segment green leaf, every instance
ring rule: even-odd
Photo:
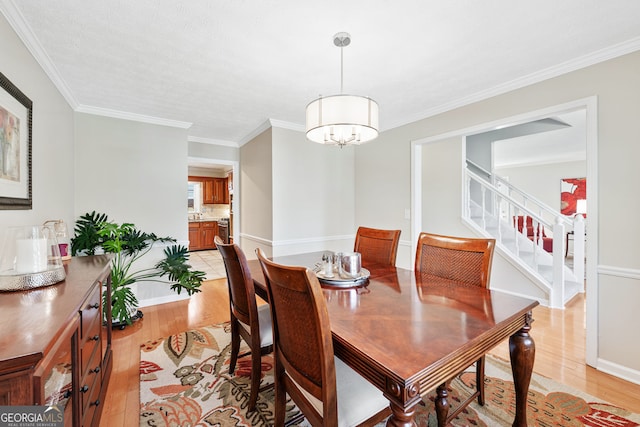
[[[181,245],[168,246],[164,250],[165,258],[158,262],[154,267],[132,270],[135,261],[149,252],[154,242],[177,242],[172,237],[159,237],[155,234],[141,231],[132,223],[117,223],[109,221],[106,214],[98,214],[94,211],[81,216],[76,223],[72,247],[74,255],[82,251],[93,256],[97,247],[102,247],[105,253],[114,254],[111,263],[112,293],[110,301],[105,297],[105,303],[112,303],[112,316],[115,321],[131,323],[130,313],[137,308],[138,302],[130,287],[134,283],[138,281],[160,282],[166,285],[167,281],[157,280],[165,275],[169,282],[170,289],[179,294],[184,290],[189,296],[200,291],[200,287],[205,277],[205,272],[194,270],[188,262],[189,256],[188,248]]]
[[[132,322],[130,313],[138,307],[138,301],[132,291],[129,287],[120,287],[112,291],[111,297],[112,319],[117,322],[131,324]],[[105,296],[103,304],[109,303]]]
[[[71,240],[72,255],[76,255],[80,252],[85,251],[87,254],[91,255],[95,254],[95,250],[102,245],[103,239],[97,232],[108,219],[106,214],[97,214],[94,210],[93,212],[82,215],[76,222],[74,229],[74,236]]]

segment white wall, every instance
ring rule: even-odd
[[[576,161],[574,162],[554,163],[550,164],[525,166],[495,169],[496,174],[503,177],[508,176],[510,183],[530,194],[554,209],[560,212],[560,196],[561,188],[560,181],[564,178],[575,178],[586,177],[586,161]]]
[[[459,221],[452,221],[452,215],[459,220],[462,204],[462,200],[460,196],[460,191],[451,191],[455,188],[460,189],[462,185],[462,160],[464,156],[463,144],[460,136],[424,145],[422,152],[422,191],[423,197],[422,216],[423,232],[450,235],[473,236],[472,232]]]
[[[235,147],[225,146],[206,143],[201,143],[193,141],[188,141],[188,156],[191,158],[199,158],[220,160],[233,161],[239,161],[239,149]]]
[[[180,245],[188,246],[188,227],[186,213],[187,187],[187,130],[86,114],[77,113],[75,123],[76,180],[75,185],[76,205],[75,212],[77,216],[94,210],[108,215],[111,221],[133,223],[141,230],[161,236],[174,237]],[[178,295],[171,291],[168,285],[151,282],[140,282],[133,288],[141,306],[149,305],[187,298],[186,294]],[[164,244],[157,246],[139,262],[140,267],[150,267],[163,257]]]
[[[598,96],[598,151],[587,155],[597,159],[597,182],[589,182],[590,188],[598,191],[598,217],[599,239],[597,249],[598,279],[595,285],[598,291],[586,298],[596,298],[599,311],[597,336],[601,337],[598,347],[598,366],[613,366],[618,375],[640,382],[640,330],[627,328],[624,337],[620,337],[620,328],[624,321],[617,316],[603,316],[608,313],[634,313],[640,308],[640,261],[635,237],[640,236],[640,222],[629,219],[629,213],[640,211],[640,200],[637,196],[637,184],[640,180],[640,169],[637,165],[640,149],[638,142],[637,119],[640,115],[640,104],[633,94],[640,85],[640,52],[633,53],[497,96],[382,133],[378,140],[357,149],[356,208],[356,220],[373,216],[372,211],[379,199],[378,186],[383,178],[374,178],[382,157],[387,155],[392,172],[384,175],[388,185],[397,190],[390,197],[393,206],[409,205],[410,201],[410,145],[412,140],[419,140],[460,130],[593,96]],[[375,211],[379,222],[406,228],[406,224],[401,211],[383,208]],[[460,193],[458,182],[439,181],[443,194]],[[451,224],[460,221],[460,212],[451,210],[448,215]],[[435,209],[442,209],[443,201],[436,198],[428,203]],[[494,269],[509,268],[496,263]],[[451,168],[461,168],[457,162]],[[531,331],[535,339],[535,325]],[[447,218],[447,212],[440,215]]]
[[[268,255],[277,255],[324,250],[345,251],[353,249],[355,231],[354,226],[355,201],[354,196],[354,147],[349,147],[342,149],[315,144],[307,140],[302,132],[276,127],[272,127],[241,147],[240,169],[242,232],[240,245],[248,258],[253,258],[255,249],[260,246]]]
[[[302,251],[329,250],[353,250],[355,201],[353,196],[355,191],[354,182],[354,147],[339,148],[332,146],[326,146],[308,141],[302,132],[278,128],[273,128],[273,223],[274,255],[283,255]]]
[[[401,233],[396,262],[397,267],[409,268],[413,266],[411,239],[410,217],[405,217],[405,211],[411,211],[410,190],[410,176],[411,168],[408,159],[410,155],[410,146],[407,140],[402,138],[398,139],[392,133],[384,132],[377,139],[355,148],[355,227],[362,226],[384,229],[400,229]]]
[[[74,115],[69,105],[19,39],[4,17],[0,13],[0,30],[1,50],[0,71],[33,102],[32,147],[32,196],[33,204],[31,210],[0,210],[0,246],[3,242],[6,228],[12,226],[41,224],[50,219],[61,219],[65,221],[71,233],[74,219],[74,195],[73,191],[74,173],[73,130]]]
[[[117,222],[131,222],[142,230],[162,236],[170,236],[181,242],[188,241],[188,228],[186,218],[187,180],[187,130],[87,114],[77,113],[75,127],[77,178],[75,182],[76,214],[80,215],[94,210],[108,214],[110,219]]]

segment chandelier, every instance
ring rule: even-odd
[[[341,62],[340,73],[341,77],[340,88],[340,94],[325,97],[321,96],[307,105],[306,110],[306,137],[311,141],[323,144],[343,146],[351,144],[358,145],[375,139],[378,135],[378,104],[373,100],[367,97],[343,94],[343,48],[349,45],[352,37],[347,33],[341,32],[334,35],[334,44],[341,49]]]

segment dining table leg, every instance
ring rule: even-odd
[[[387,420],[386,425],[388,427],[416,427],[415,419],[414,417],[417,403],[409,408],[405,409],[398,405],[391,402],[390,405],[391,411],[392,413]]]
[[[535,342],[529,334],[531,327],[532,317],[531,312],[526,314],[525,325],[517,332],[510,337],[509,341],[510,357],[516,397],[516,412],[514,421],[512,425],[515,427],[527,427],[527,396],[535,358]]]

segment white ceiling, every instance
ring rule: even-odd
[[[511,128],[522,127],[522,132],[514,131],[517,136],[493,139],[494,168],[506,168],[578,161],[586,161],[586,110],[582,109],[552,117],[554,119],[566,124],[568,126],[561,128],[554,128],[550,126],[548,130],[527,130],[526,126],[532,123],[515,126]],[[509,127],[498,130],[487,133],[508,131]]]
[[[373,97],[379,104],[381,129],[387,129],[571,70],[640,49],[640,0],[541,0],[533,2],[506,0],[407,0],[395,3],[389,0],[331,0],[312,2],[296,0],[77,0],[0,0],[0,9],[75,110],[121,117],[133,117],[188,127],[191,141],[243,143],[268,120],[298,129],[304,126],[305,105],[319,95],[337,94],[340,89],[340,50],[333,45],[333,34],[344,30],[352,34],[352,43],[344,51],[344,92]]]

